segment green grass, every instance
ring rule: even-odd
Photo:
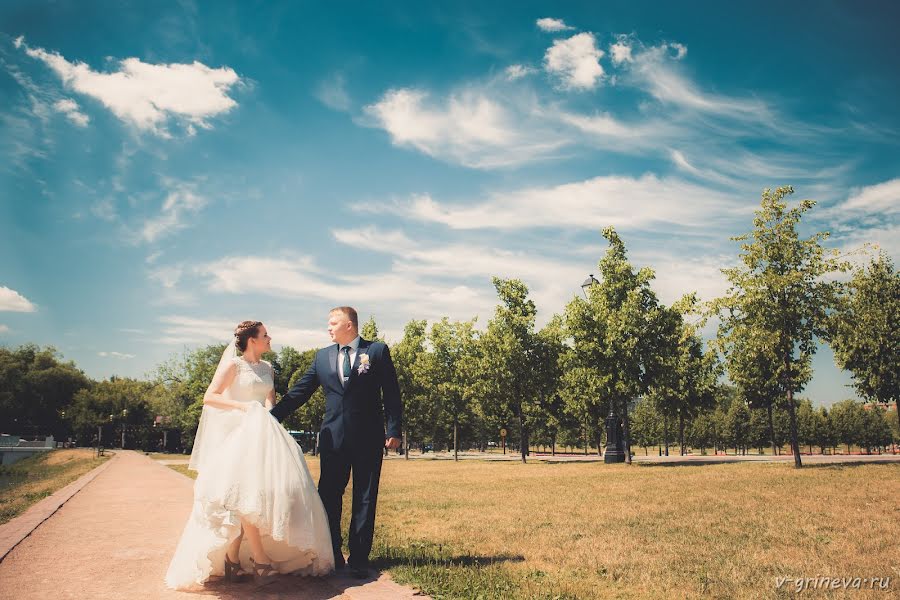
[[[786,464],[752,463],[693,466],[516,463],[479,461],[451,462],[394,460],[383,463],[373,561],[400,583],[407,583],[440,600],[459,599],[694,598],[775,598],[793,595],[790,585],[776,591],[775,577],[892,577],[892,592],[900,586],[900,507],[900,464],[844,465],[810,465],[799,471]],[[884,591],[815,591],[818,597],[885,597]],[[351,490],[347,490],[342,531],[348,528]],[[318,460],[306,457],[311,473],[318,480]]]
[[[0,524],[6,523],[26,510],[32,505],[72,482],[101,464],[110,457],[96,458],[93,450],[85,449],[61,449],[42,453],[22,460],[12,465],[0,467],[0,476],[13,478],[14,482],[0,493]]]

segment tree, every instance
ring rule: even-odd
[[[664,342],[673,330],[670,311],[661,306],[649,285],[655,276],[650,268],[643,268],[636,271],[628,261],[625,245],[613,227],[605,228],[602,234],[610,245],[599,263],[601,281],[587,289],[587,299],[574,298],[566,307],[566,331],[573,342],[572,351],[566,355],[568,394],[573,410],[591,420],[591,426],[599,426],[601,403],[614,408],[623,425],[626,462],[631,463],[628,403],[646,393],[664,366],[661,357]],[[572,390],[571,385],[583,385],[579,391]]]
[[[324,419],[325,409],[325,395],[320,385],[307,402],[284,420],[285,427],[289,429],[298,430],[312,433],[315,437],[315,442],[312,449],[313,455],[318,455],[318,436]],[[311,349],[298,354],[295,371],[291,374],[287,387],[288,389],[294,385],[312,365],[318,349]]]
[[[367,340],[384,342],[385,340],[380,337],[379,330],[376,323],[374,315],[370,315],[369,319],[364,324],[360,333],[361,337]]]
[[[73,362],[62,362],[61,357],[53,347],[42,348],[31,343],[12,350],[0,347],[0,421],[4,429],[9,428],[9,432],[21,435],[53,435],[58,438],[64,438],[69,429],[65,411],[72,401],[75,394],[89,385],[89,380]]]
[[[838,286],[825,278],[830,274],[848,269],[848,264],[839,260],[835,251],[827,251],[821,244],[830,234],[821,231],[803,240],[797,231],[802,215],[816,206],[813,200],[802,200],[795,208],[788,208],[785,198],[794,192],[792,187],[787,186],[763,191],[760,209],[756,213],[753,231],[732,239],[742,242],[741,265],[723,270],[730,283],[727,295],[712,302],[713,310],[720,316],[719,345],[726,357],[738,351],[746,340],[765,364],[763,371],[771,374],[765,389],[774,388],[782,398],[789,416],[791,445],[796,468],[802,467],[799,447],[794,394],[801,391],[811,378],[811,359],[817,348],[817,337],[825,337],[828,311],[836,305]]]
[[[645,397],[638,400],[632,413],[631,418],[631,436],[633,441],[637,446],[644,447],[646,455],[648,446],[657,445],[661,437],[662,423],[662,417],[656,409],[654,402],[649,397]]]
[[[665,415],[678,418],[680,455],[686,454],[685,425],[703,411],[712,409],[715,401],[715,391],[720,368],[715,351],[704,351],[702,340],[698,333],[698,323],[690,322],[686,319],[694,313],[698,302],[695,294],[689,294],[680,300],[666,315],[668,321],[662,329],[665,333],[659,337],[662,342],[658,348],[659,374],[652,386],[657,404]]]
[[[861,396],[873,402],[886,403],[894,401],[897,411],[895,415],[900,423],[900,329],[900,273],[896,272],[889,257],[882,253],[865,268],[855,270],[847,291],[841,298],[839,308],[833,316],[829,333],[829,340],[835,354],[836,363],[842,368],[850,371],[856,391]]]
[[[472,381],[473,376],[471,362],[476,351],[474,321],[451,321],[446,317],[432,325],[428,338],[433,350],[424,357],[423,380],[428,382],[431,392],[431,399],[452,422],[454,459],[458,459],[460,423],[471,421]]]
[[[427,322],[423,320],[413,320],[405,325],[403,339],[392,347],[391,353],[395,365],[404,406],[403,414],[405,443],[404,451],[407,459],[412,437],[422,435],[427,423],[434,423],[434,403],[431,402],[425,382],[427,357],[426,344],[426,330]]]
[[[527,461],[531,425],[540,413],[542,396],[548,389],[546,381],[547,357],[551,354],[535,330],[536,308],[534,302],[528,298],[528,287],[518,279],[502,279],[495,277],[492,281],[501,300],[479,343],[481,350],[472,363],[477,377],[473,382],[481,403],[482,414],[503,418],[510,417],[518,421],[518,436],[522,463]]]
[[[750,422],[751,416],[747,405],[742,401],[736,401],[731,403],[724,418],[724,438],[725,442],[735,448],[735,454],[741,453],[746,454],[746,449],[750,441]]]
[[[864,437],[863,430],[865,422],[864,410],[858,401],[848,399],[834,404],[830,413],[831,424],[836,441],[846,445],[848,455],[851,451],[851,445],[860,445]]]

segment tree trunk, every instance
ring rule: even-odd
[[[767,406],[768,418],[769,434],[773,453],[776,457],[778,454],[775,437],[774,431],[773,408],[771,403]]]
[[[554,433],[551,439],[552,443],[551,449],[552,447],[551,455],[555,457],[556,451],[556,433]]]
[[[407,429],[404,433],[403,438],[404,450],[405,460],[409,460],[409,450],[410,446],[409,441],[409,432]]]
[[[795,468],[801,468],[802,464],[799,445],[798,443],[797,420],[793,399],[793,391],[788,387],[787,398],[790,421],[791,449],[794,455]]]
[[[602,456],[602,432],[598,431],[596,435],[596,440],[597,446],[598,456]]]
[[[527,456],[528,444],[529,442],[525,425],[524,416],[520,410],[519,414],[520,436],[520,445],[521,457],[523,464],[527,462]]]
[[[585,428],[583,432],[584,448],[584,455],[587,456],[588,452],[588,437],[587,428]]]
[[[628,401],[626,397],[623,401],[623,444],[625,452],[625,463],[631,465],[632,461],[630,441],[630,421],[628,413]]]
[[[683,413],[679,410],[679,433],[680,455],[685,457],[686,451],[684,436],[684,417]]]
[[[664,436],[665,456],[669,456],[669,448],[668,425],[668,416],[664,414]]]
[[[458,462],[458,417],[454,417],[453,435],[454,455],[454,460]]]

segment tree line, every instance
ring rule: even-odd
[[[705,303],[690,292],[668,307],[655,295],[652,268],[635,268],[628,259],[625,243],[612,227],[601,232],[609,246],[583,291],[538,329],[536,308],[523,281],[496,277],[492,280],[499,300],[493,315],[482,329],[476,320],[409,321],[400,340],[391,346],[404,399],[406,447],[485,448],[498,442],[501,428],[526,462],[531,446],[602,448],[605,422],[611,413],[622,429],[628,463],[632,445],[648,447],[677,440],[679,447],[752,449],[789,443],[797,467],[801,465],[801,447],[834,448],[838,443],[876,449],[897,441],[900,428],[898,370],[900,355],[900,280],[889,257],[880,252],[862,267],[852,267],[845,257],[825,247],[827,231],[800,237],[801,217],[816,205],[808,199],[789,206],[790,186],[764,191],[750,232],[734,239],[740,243],[738,265],[724,270],[730,286],[724,296]],[[119,432],[134,447],[154,446],[165,431],[169,448],[189,449],[202,405],[202,397],[225,345],[213,345],[186,352],[160,365],[148,381],[119,378],[95,382],[47,348],[0,349],[0,418],[20,433],[39,430],[75,436],[79,442],[109,440]],[[877,406],[893,405],[896,418],[888,421],[882,408],[866,410],[852,400],[825,410],[797,397],[812,377],[812,358],[821,339],[832,345],[838,365],[850,372],[856,393]],[[301,351],[286,346],[265,358],[274,364],[276,394],[283,394],[311,363],[316,349]],[[312,432],[319,430],[325,401],[319,392],[285,422],[289,428]],[[362,328],[363,338],[381,339],[374,316]],[[700,334],[708,324],[716,327],[716,337],[707,344]]]

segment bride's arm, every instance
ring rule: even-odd
[[[270,410],[275,406],[276,393],[274,388],[270,389],[266,397],[265,404],[266,410]],[[275,377],[274,370],[270,364],[270,369],[272,374],[273,382]]]
[[[238,402],[224,398],[223,394],[228,388],[234,380],[238,366],[233,362],[224,369],[215,375],[203,398],[204,405],[209,405],[217,408],[226,409],[230,409],[247,410],[247,403]]]

